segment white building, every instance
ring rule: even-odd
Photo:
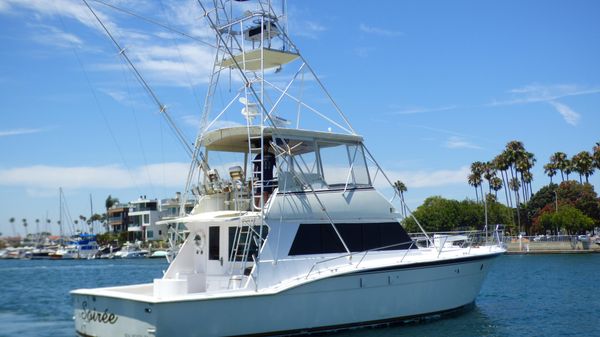
[[[175,219],[179,217],[181,198],[181,194],[177,192],[175,198],[161,199],[160,201],[156,199],[152,200],[146,198],[146,196],[142,196],[137,200],[130,202],[129,214],[130,224],[128,230],[131,233],[129,237],[134,240],[149,241],[168,240],[169,224],[167,220]],[[194,201],[191,200],[186,203],[186,213],[190,212],[194,205]]]
[[[159,240],[161,235],[167,235],[161,231],[155,233],[154,223],[160,219],[159,201],[155,199],[151,200],[147,199],[146,196],[141,196],[136,200],[130,202],[129,213],[130,224],[127,231],[130,232],[129,237],[134,240],[148,241],[149,240]]]

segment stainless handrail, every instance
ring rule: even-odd
[[[408,241],[394,244],[370,249],[360,252],[349,253],[331,258],[315,262],[305,277],[306,280],[317,265],[328,262],[338,259],[350,256],[350,257],[354,254],[359,254],[364,252],[362,257],[357,264],[355,268],[357,268],[369,252],[381,250],[398,246],[407,244],[410,242],[411,244],[407,250],[407,252],[412,248],[415,243],[412,239],[411,241]]]

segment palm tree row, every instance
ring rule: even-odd
[[[589,183],[589,176],[593,175],[595,169],[600,169],[600,141],[593,148],[591,153],[587,151],[582,151],[575,155],[570,160],[565,152],[556,152],[550,156],[548,163],[544,165],[545,174],[549,176],[552,184],[553,176],[557,174],[557,170],[561,175],[561,181],[565,181],[565,175],[567,180],[569,180],[569,175],[573,172],[579,173],[579,182],[583,184],[583,176],[585,179],[586,183]]]
[[[482,186],[484,179],[488,182],[488,193],[494,192],[497,198],[497,192],[503,188],[509,186],[505,190],[506,203],[512,207],[513,203],[513,193],[509,193],[508,190],[514,192],[515,203],[518,203],[522,196],[522,201],[527,201],[533,193],[531,186],[533,178],[531,170],[536,161],[534,154],[526,151],[522,142],[518,141],[511,141],[506,146],[503,152],[498,155],[492,160],[488,162],[477,161],[471,164],[471,173],[468,177],[469,184],[475,188],[477,201],[479,198],[479,191],[484,197]]]
[[[24,228],[25,232],[25,236],[26,238],[29,234],[29,230],[28,232],[29,225],[28,221],[26,218],[22,218],[21,220],[23,228]],[[18,235],[14,224],[15,224],[16,220],[14,217],[10,217],[9,222],[12,228],[13,235],[16,236]],[[35,219],[34,221],[36,225],[35,231],[40,232],[39,224],[42,222],[40,219]],[[46,225],[47,226],[51,225],[52,221],[51,219],[45,219]],[[57,219],[56,224],[60,226],[62,221],[58,220]],[[101,216],[97,215],[100,219],[104,220]],[[77,224],[77,220],[75,220],[74,223]]]
[[[484,202],[487,200],[482,187],[484,180],[487,181],[489,195],[493,189],[496,199],[498,191],[504,187],[506,203],[509,207],[513,208],[513,197],[517,210],[517,222],[520,227],[520,219],[519,204],[523,202],[527,202],[533,194],[531,185],[533,178],[531,171],[536,161],[534,154],[526,150],[522,142],[514,140],[507,143],[505,149],[492,160],[487,162],[483,162],[477,161],[471,164],[471,172],[468,178],[468,183],[475,188],[477,201],[479,201],[479,193]]]

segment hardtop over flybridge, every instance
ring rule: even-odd
[[[460,309],[473,304],[494,257],[505,252],[498,229],[462,236],[420,234],[420,240],[413,240],[401,225],[400,201],[387,177],[288,35],[285,3],[267,0],[241,1],[214,0],[197,2],[206,23],[215,32],[215,59],[202,114],[202,122],[194,148],[189,150],[192,159],[182,203],[195,199],[195,208],[190,212],[168,222],[185,225],[187,237],[163,277],[144,284],[72,291],[75,310],[75,329],[79,336],[221,336],[299,334],[398,321]],[[374,187],[384,180],[394,196],[387,198]],[[216,91],[232,93],[229,99],[219,103],[213,99]],[[127,64],[135,69],[126,52],[113,40]],[[162,114],[168,114],[165,107],[156,99]],[[146,90],[152,90],[145,80],[141,82]]]

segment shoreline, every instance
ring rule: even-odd
[[[514,239],[506,243],[507,247],[506,255],[551,254],[587,254],[600,253],[600,246],[592,241],[585,244],[581,241],[544,241],[538,242],[525,239],[520,243],[518,239]]]

